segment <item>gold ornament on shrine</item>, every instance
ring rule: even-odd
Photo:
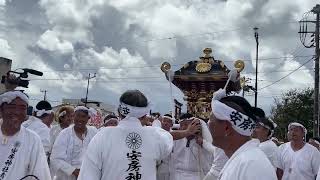
[[[204,57],[199,58],[202,59],[197,63],[196,67],[196,71],[201,73],[205,73],[210,71],[212,67],[211,63],[213,62],[213,59],[210,54],[212,53],[212,49],[210,48],[205,48],[203,51],[204,55],[205,53]]]
[[[164,62],[163,64],[162,62],[161,68],[162,72],[167,73],[171,68],[171,67],[170,63],[166,62]]]
[[[235,60],[234,67],[239,71],[237,72],[241,72],[245,67],[245,64],[243,60],[237,60],[236,62]]]

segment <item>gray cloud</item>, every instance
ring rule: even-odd
[[[62,81],[32,81],[32,85],[28,91],[36,97],[40,98],[39,88],[51,88],[50,96],[54,99],[58,100],[64,97],[83,97],[86,85],[85,77],[88,73],[98,72],[98,78],[92,82],[90,90],[90,97],[108,102],[116,105],[120,93],[128,89],[136,88],[141,89],[149,95],[158,109],[164,112],[169,110],[169,88],[162,73],[158,67],[148,67],[167,61],[173,64],[183,64],[199,57],[203,48],[212,46],[216,59],[224,60],[229,68],[233,67],[232,60],[241,59],[249,60],[255,58],[255,44],[252,27],[259,26],[260,38],[260,58],[279,57],[290,55],[307,55],[314,52],[304,49],[299,43],[298,35],[299,25],[291,22],[298,19],[302,14],[313,7],[314,3],[310,1],[267,1],[261,0],[195,1],[150,1],[146,3],[141,1],[100,1],[96,0],[88,1],[71,1],[67,3],[62,0],[27,0],[23,1],[11,0],[4,5],[5,23],[0,42],[7,50],[3,55],[15,57],[14,66],[19,67],[33,67],[47,71],[44,78],[80,79],[73,81],[68,80]],[[312,71],[298,71],[277,85],[261,91],[260,105],[268,112],[273,98],[267,98],[281,93],[293,87],[302,87],[313,81]],[[264,60],[259,62],[260,71],[288,71],[259,74],[260,79],[267,80],[259,82],[260,88],[284,76],[290,70],[296,68],[308,58],[300,58],[284,61],[284,59]],[[242,73],[254,79],[254,61],[246,61],[246,70]],[[174,92],[175,97],[182,100],[182,93],[175,87]],[[309,63],[305,68],[311,68],[313,63]],[[138,66],[146,68],[131,68]],[[131,81],[146,81],[135,83]],[[71,70],[65,69],[68,65]],[[252,102],[252,97],[247,98]],[[175,69],[181,68],[175,65]],[[121,77],[124,79],[112,79]]]

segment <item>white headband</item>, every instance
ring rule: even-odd
[[[28,104],[28,99],[27,95],[20,91],[10,91],[6,92],[0,95],[0,105],[2,105],[4,103],[10,104],[14,99],[19,98],[21,99]]]
[[[116,120],[117,122],[120,121],[116,118],[111,118],[107,120],[103,123],[105,124],[112,120]]]
[[[172,118],[168,116],[164,116],[161,118],[166,118],[172,121],[173,124],[175,124],[175,118]]]
[[[268,136],[269,140],[273,135],[274,133],[274,129],[270,129],[272,128],[270,127],[269,126],[264,124],[265,123],[259,122],[258,123],[258,124],[267,129],[270,131],[270,135]]]
[[[146,115],[150,112],[150,108],[149,105],[146,107],[136,107],[128,105],[122,102],[120,102],[118,109],[120,114],[126,117],[128,116],[133,117],[140,118]]]
[[[53,110],[44,110],[46,109],[41,110],[35,109],[36,115],[38,117],[39,117],[45,114],[50,114],[54,112]]]
[[[302,127],[305,134],[306,135],[307,134],[307,130],[302,124],[295,122],[289,124],[288,128],[289,130],[291,126],[293,126]]]
[[[77,106],[74,110],[74,112],[79,111],[87,111],[90,118],[95,116],[97,112],[96,110],[92,108],[88,108],[84,106]]]
[[[240,134],[246,136],[251,136],[252,133],[255,127],[255,123],[251,118],[224,104],[217,100],[213,100],[212,105],[212,112],[217,119],[221,120],[225,120],[229,121],[232,125],[233,129],[239,133]]]
[[[268,137],[269,139],[273,136],[274,132],[274,130],[277,126],[277,124],[273,121],[270,119],[266,119],[269,121],[273,124],[274,129],[273,129],[267,125],[262,122],[257,123],[259,124],[269,130],[270,130],[271,133],[270,134]]]
[[[180,123],[184,121],[193,121],[194,119],[194,117],[190,117],[192,118],[180,119],[179,122]]]
[[[67,111],[66,113],[66,110],[62,111],[58,116],[58,117],[62,117],[62,116],[66,115]]]

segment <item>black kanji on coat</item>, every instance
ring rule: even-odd
[[[126,180],[137,180],[141,179],[142,175],[139,171],[140,171],[141,166],[140,163],[140,159],[138,158],[142,157],[141,152],[139,152],[134,150],[133,149],[131,153],[127,153],[127,157],[129,161],[128,168],[126,171],[129,172],[127,178],[126,176]]]
[[[142,175],[138,172],[134,173],[129,173],[127,177],[126,176],[126,180],[140,180],[142,176],[140,176]]]

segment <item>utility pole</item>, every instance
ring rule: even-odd
[[[315,114],[314,112],[314,117],[315,121],[314,125],[315,131],[314,133],[318,138],[319,134],[319,19],[320,9],[320,5],[318,5],[312,9],[312,11],[315,15],[316,13],[316,21],[315,40],[315,45],[316,43],[315,53],[316,57],[315,58],[315,87],[314,94],[315,92],[314,108]]]
[[[259,39],[258,28],[256,27],[253,28],[254,32],[254,36],[256,41],[256,70],[255,74],[256,72],[255,85],[255,107],[257,107],[257,101],[258,91],[257,92],[258,85],[258,55]]]
[[[96,73],[95,72],[93,76],[92,77],[90,73],[89,72],[87,83],[86,95],[85,102],[85,107],[87,105],[88,97],[88,93],[89,87],[90,79],[92,79],[96,77]]]
[[[43,100],[46,101],[47,99],[47,92],[49,91],[45,90],[40,90],[40,92],[44,93],[44,97]]]
[[[315,63],[314,94],[314,103],[313,124],[313,136],[318,138],[319,134],[319,57],[320,53],[319,48],[319,26],[320,10],[320,6],[318,3],[310,12],[306,13],[302,20],[300,22],[300,32],[299,30],[300,35],[300,39],[303,45],[307,48],[315,47]],[[306,40],[307,33],[308,34],[312,34],[311,37],[315,36],[313,40],[311,40],[311,45],[307,45],[305,40]],[[307,17],[311,12],[316,15],[316,21],[311,21],[307,20]],[[315,23],[316,27],[315,26],[315,31],[308,31],[307,27],[308,23]]]

